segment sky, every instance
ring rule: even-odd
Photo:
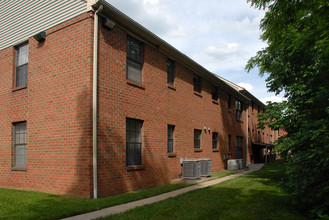
[[[256,55],[256,52],[266,47],[266,43],[262,42],[260,39],[261,32],[259,28],[259,24],[264,15],[264,11],[260,11],[251,7],[247,0],[181,0],[177,1],[169,0],[106,0],[112,5],[145,27],[208,70],[246,89],[263,102],[270,101],[281,101],[283,96],[277,96],[273,93],[268,93],[265,80],[267,76],[259,77],[257,68],[248,73],[245,70],[245,65],[250,58]]]

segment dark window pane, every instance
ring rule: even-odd
[[[142,43],[130,37],[127,37],[127,79],[138,83],[141,84],[142,80],[142,64],[143,50]]]
[[[228,152],[231,152],[231,135],[228,135]]]
[[[168,152],[169,153],[173,153],[174,135],[174,130],[175,126],[171,125],[168,125],[168,150],[167,148]]]
[[[231,95],[229,93],[228,98],[228,108],[230,111],[231,107]]]
[[[195,129],[194,132],[194,148],[195,148],[199,149],[200,147],[200,142],[201,130],[199,130]]]
[[[217,100],[218,98],[218,96],[217,87],[213,86],[212,87],[212,98],[213,100]]]
[[[128,37],[127,40],[127,58],[128,58],[133,61],[141,64],[142,62],[142,43],[130,37]]]
[[[139,64],[129,60],[127,60],[127,79],[139,83],[140,85],[142,80],[141,73],[141,64]]]
[[[195,75],[194,75],[193,79],[194,91],[195,91],[199,93],[201,93],[201,78],[199,76]]]
[[[242,120],[242,102],[238,100],[236,100],[235,104],[236,102],[236,119],[238,120]]]
[[[167,83],[173,85],[174,81],[174,62],[172,60],[168,59],[167,62]]]
[[[22,123],[18,123],[14,124],[14,133],[15,131],[14,138],[14,157],[15,166],[21,167],[25,167],[27,158],[26,157],[26,122],[20,122]]]
[[[127,119],[126,122],[126,162],[127,166],[136,165],[141,165],[141,160],[142,148],[141,150],[142,144],[142,129],[141,131],[142,125],[142,121],[134,119]]]
[[[218,137],[218,133],[214,132],[213,131],[212,138],[212,147],[213,149],[217,149],[217,145],[218,141],[217,142]]]
[[[243,158],[242,153],[242,142],[243,138],[238,136],[236,138],[236,158],[241,159]]]
[[[24,44],[22,45],[17,47],[16,50],[16,71],[15,86],[17,87],[22,86],[27,84],[28,80],[28,44]]]

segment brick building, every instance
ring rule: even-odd
[[[0,9],[4,18],[1,22],[0,69],[0,187],[34,190],[83,197],[101,197],[130,190],[168,183],[181,175],[181,158],[210,158],[212,162],[212,171],[217,172],[224,169],[226,158],[243,158],[247,164],[255,161],[255,152],[270,144],[277,139],[277,131],[257,130],[257,113],[264,109],[264,104],[244,89],[210,72],[134,21],[103,0],[86,2],[82,1],[69,1],[64,5],[60,3],[48,1],[23,3],[12,1],[8,3],[0,3]],[[27,20],[21,18],[27,13],[31,14],[31,18]]]

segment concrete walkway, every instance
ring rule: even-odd
[[[249,170],[243,171],[226,177],[213,179],[208,181],[204,181],[192,186],[173,191],[148,198],[132,202],[111,207],[88,213],[66,218],[63,220],[88,220],[115,214],[119,213],[138,207],[154,203],[170,198],[175,197],[184,193],[198,189],[204,188],[210,186],[232,179],[242,176],[248,173],[253,172],[262,168],[263,164],[249,164]]]

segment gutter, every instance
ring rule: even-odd
[[[249,105],[246,105],[246,135],[247,133],[246,138],[246,165],[250,164],[249,163],[249,159],[248,144],[249,134],[248,129],[249,125],[248,122],[249,124],[248,119],[249,109]]]
[[[99,13],[103,10],[103,6],[101,4],[96,12],[95,10],[94,17],[94,23],[93,54],[93,105],[93,137],[93,198],[96,199],[98,198],[98,191],[97,172],[98,172],[97,165],[97,110],[97,100],[98,74],[98,13]]]

